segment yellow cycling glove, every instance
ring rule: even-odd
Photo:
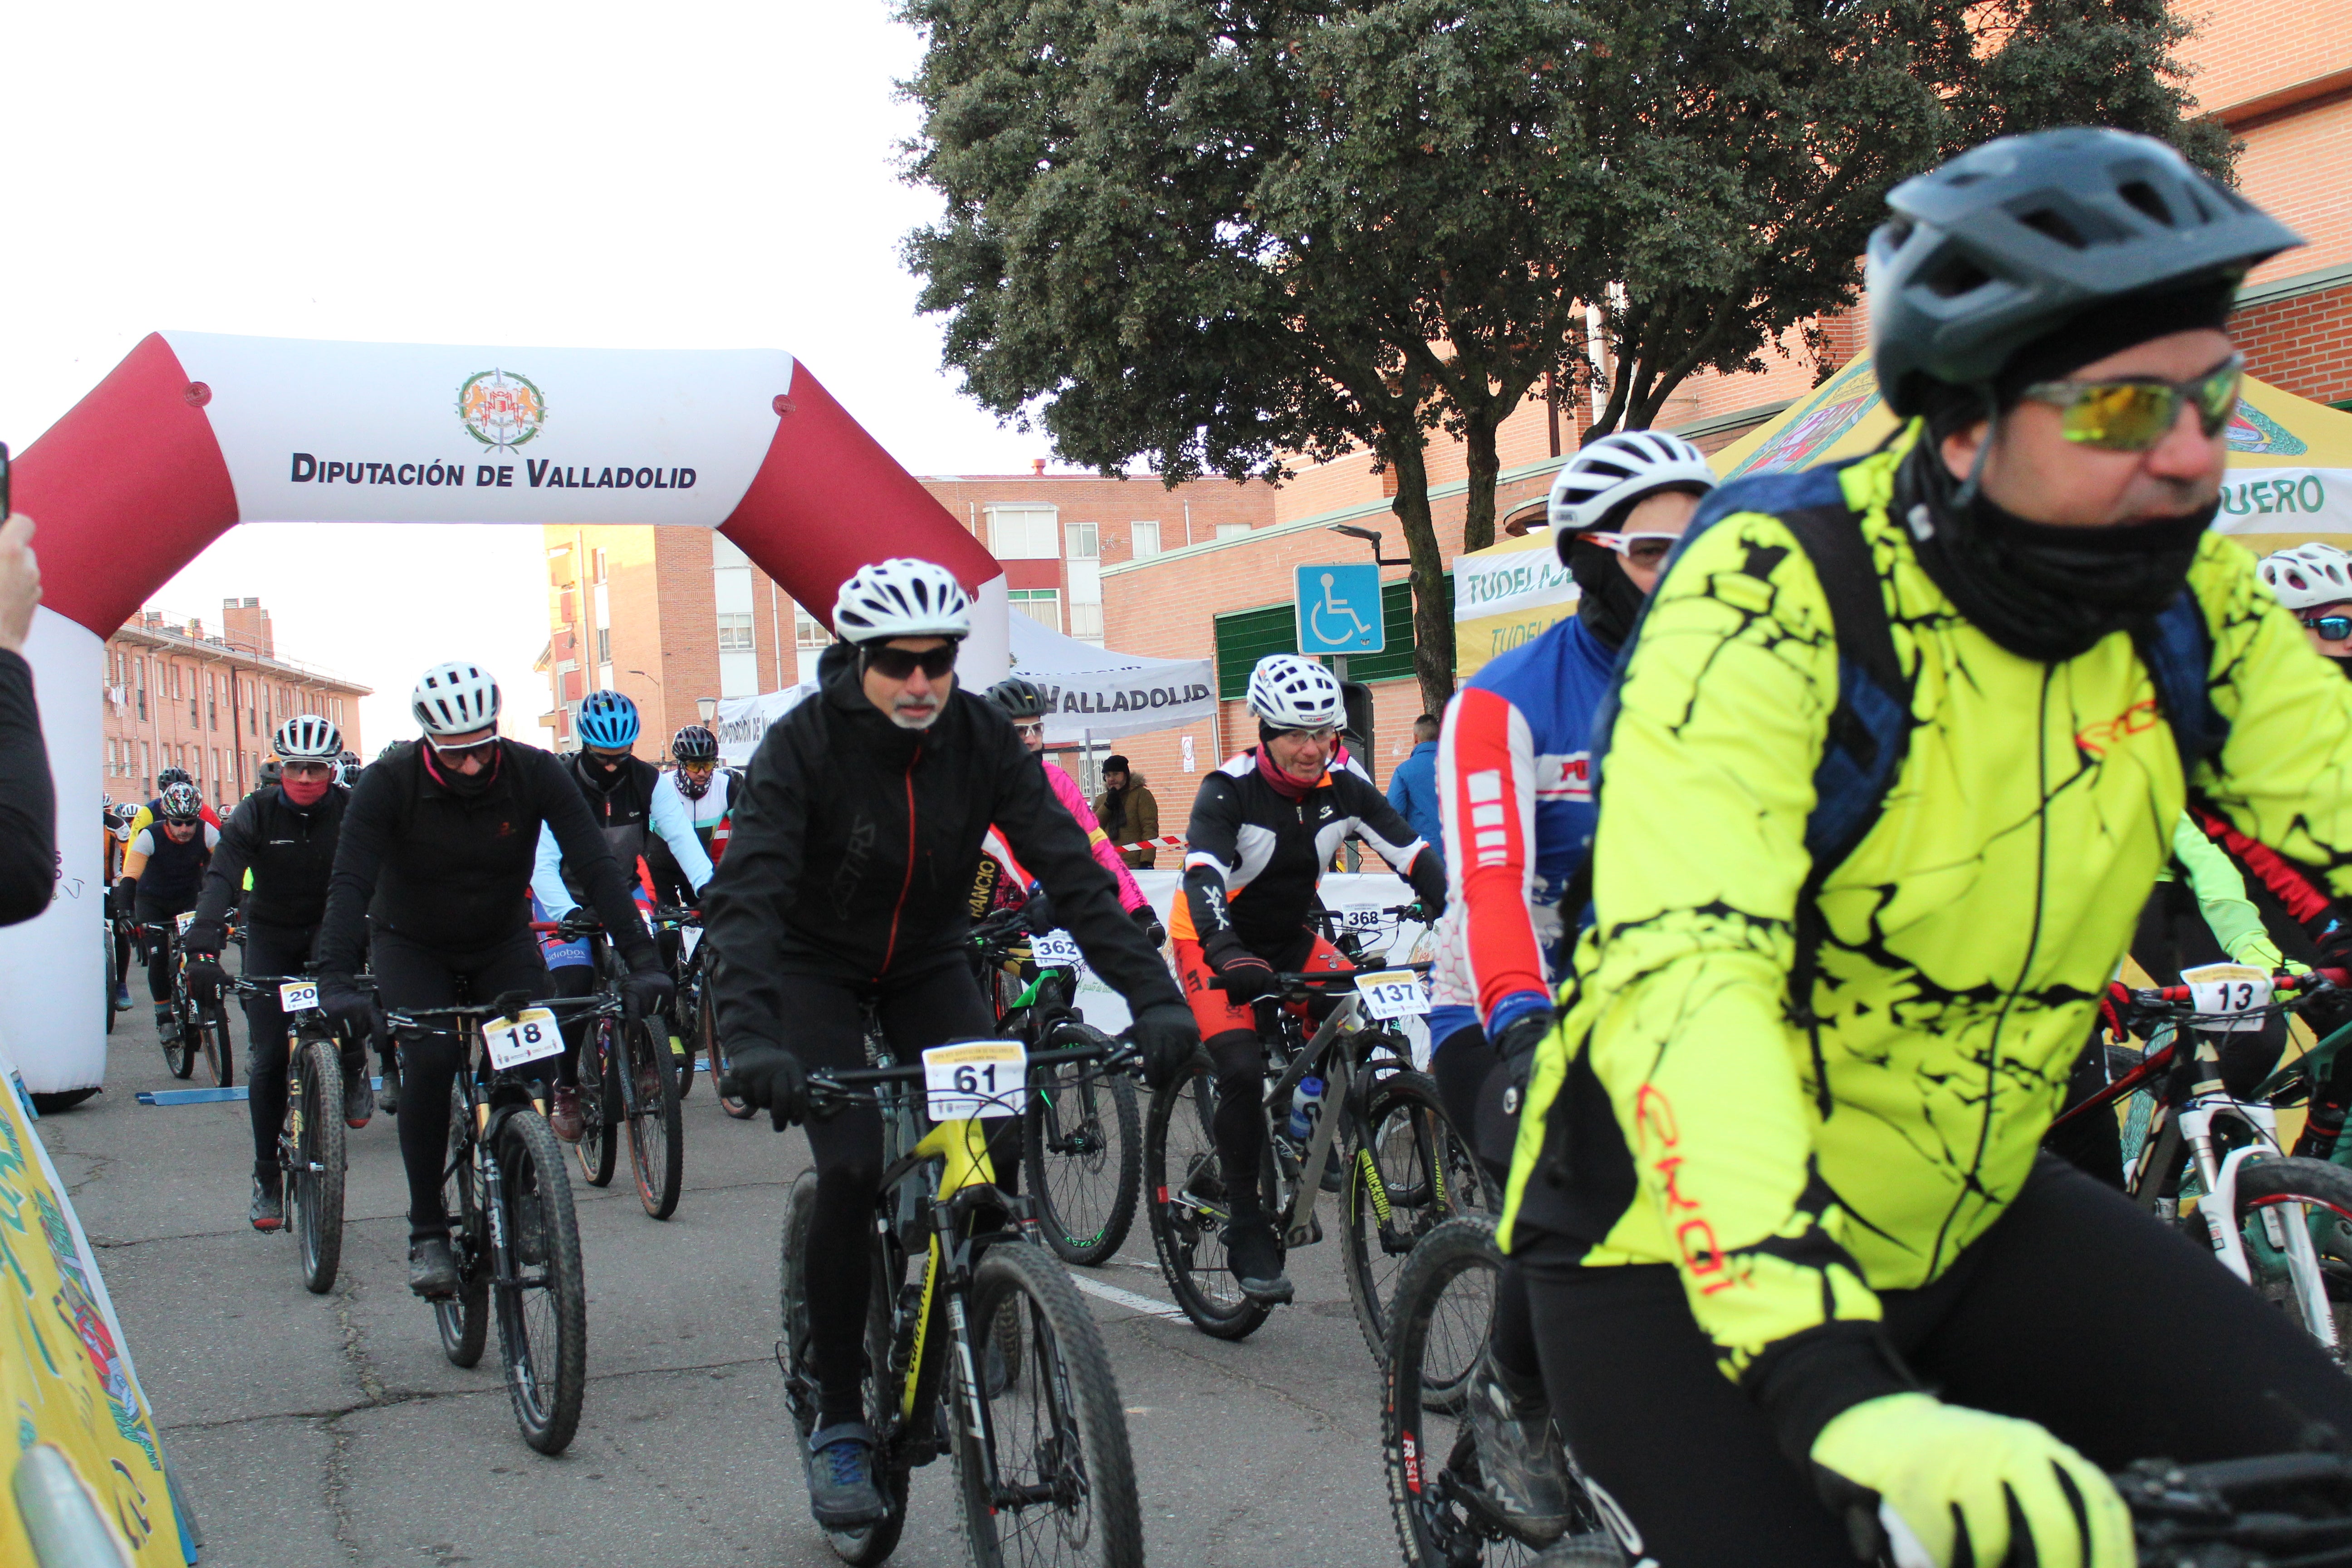
[[[2021,1522],[2039,1568],[2134,1568],[2137,1561],[2130,1514],[2102,1472],[2037,1424],[1948,1405],[1920,1392],[1870,1398],[1843,1411],[1822,1428],[1810,1451],[1829,1503],[1859,1527],[1856,1546],[1867,1539],[1874,1512],[1896,1568],[1950,1568],[1957,1561],[1990,1565],[2009,1560],[2013,1521]]]

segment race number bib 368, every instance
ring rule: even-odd
[[[945,1045],[923,1052],[929,1116],[933,1121],[1014,1116],[1024,1109],[1026,1060],[1024,1046],[1018,1040],[997,1039]]]
[[[529,1008],[513,1020],[502,1017],[487,1021],[483,1026],[486,1044],[494,1068],[503,1070],[517,1068],[528,1062],[560,1054],[562,1043],[554,1014],[544,1008]]]

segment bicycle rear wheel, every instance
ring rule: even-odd
[[[1360,1330],[1376,1360],[1388,1352],[1390,1302],[1415,1244],[1441,1224],[1474,1208],[1494,1208],[1474,1152],[1446,1115],[1433,1080],[1417,1072],[1399,1070],[1376,1080],[1365,1099],[1363,1115],[1343,1132],[1350,1147],[1345,1166],[1340,1214],[1346,1278]]]
[[[452,1085],[450,1121],[443,1193],[445,1213],[452,1221],[452,1245],[458,1262],[459,1286],[457,1296],[433,1301],[436,1328],[446,1356],[457,1366],[470,1368],[478,1363],[486,1346],[488,1317],[488,1244],[472,1160],[471,1112],[462,1083]]]
[[[1176,1300],[1195,1326],[1214,1338],[1243,1339],[1264,1323],[1271,1310],[1253,1302],[1244,1294],[1227,1259],[1223,1232],[1229,1215],[1226,1181],[1217,1155],[1212,1126],[1216,1097],[1212,1075],[1199,1070],[1168,1089],[1155,1092],[1146,1123],[1144,1159],[1150,1193],[1148,1223],[1161,1268]]]
[[[611,1071],[614,1050],[614,1024],[610,1018],[593,1018],[583,1031],[577,1067],[583,1126],[582,1136],[572,1150],[585,1181],[599,1188],[609,1184],[614,1173],[619,1140],[617,1124],[621,1121],[617,1081]]]
[[[2289,1156],[2251,1159],[2240,1168],[2237,1182],[2237,1224],[2247,1242],[2254,1288],[2317,1340],[2340,1365],[2347,1362],[2347,1345],[2352,1345],[2352,1303],[2344,1300],[2345,1287],[2340,1269],[2328,1268],[2330,1255],[2341,1253],[2345,1228],[2352,1226],[2352,1170],[2314,1158]],[[2303,1225],[2312,1236],[2321,1269],[2320,1282],[2334,1329],[2334,1345],[2322,1335],[2289,1268],[2283,1229],[2274,1235],[2268,1222],[2273,1217],[2284,1226]]]
[[[782,1336],[777,1351],[796,1430],[803,1447],[818,1414],[816,1374],[809,1357],[810,1331],[807,1306],[807,1268],[816,1193],[815,1172],[805,1169],[795,1180],[788,1196],[782,1236],[780,1299]],[[876,1287],[869,1300],[866,1349],[865,1400],[868,1425],[880,1438],[898,1424],[899,1383],[889,1373],[893,1338],[891,1308],[898,1284],[884,1263],[877,1242]],[[864,1568],[881,1563],[894,1552],[905,1525],[909,1474],[904,1465],[877,1461],[876,1480],[889,1510],[883,1521],[854,1530],[824,1531],[830,1548],[842,1561]]]
[[[1095,1063],[1033,1068],[1024,1127],[1023,1161],[1045,1240],[1063,1261],[1086,1267],[1102,1263],[1117,1253],[1130,1230],[1141,1180],[1141,1120],[1133,1079],[1124,1073],[1106,1075]],[[1055,1030],[1045,1048],[1110,1045],[1099,1032],[1080,1025]]]
[[[224,1002],[215,1000],[197,1006],[195,1016],[203,1054],[215,1084],[223,1088],[234,1087],[234,1056],[227,1015]]]
[[[1100,1564],[1104,1568],[1141,1568],[1143,1543],[1132,1458],[1120,1398],[1098,1328],[1063,1268],[1045,1250],[1010,1241],[989,1247],[974,1270],[971,1316],[975,1353],[1002,1333],[1022,1347],[1012,1373],[992,1392],[982,1378],[987,1431],[974,1430],[972,1411],[960,1394],[953,1401],[954,1463],[966,1540],[977,1568],[1008,1564]]]
[[[507,1113],[499,1129],[499,1195],[511,1277],[493,1279],[502,1352],[514,1412],[526,1443],[543,1454],[560,1454],[576,1432],[585,1388],[585,1292],[573,1201],[559,1141],[536,1111],[520,1110]]]
[[[331,1289],[339,1268],[344,1217],[346,1130],[342,1116],[344,1085],[339,1053],[330,1043],[314,1040],[299,1042],[300,1094],[289,1100],[289,1145],[294,1164],[286,1173],[286,1201],[307,1289],[316,1294]]]
[[[1501,1259],[1489,1216],[1467,1215],[1433,1229],[1413,1250],[1400,1275],[1391,1302],[1392,1331],[1382,1355],[1387,1392],[1383,1420],[1383,1453],[1394,1524],[1408,1568],[1517,1568],[1622,1564],[1626,1560],[1589,1508],[1559,1542],[1541,1550],[1512,1531],[1505,1512],[1486,1495],[1478,1469],[1475,1432],[1464,1410],[1461,1390],[1486,1346]]]
[[[644,1210],[654,1218],[666,1220],[675,1212],[682,1186],[683,1136],[676,1076],[663,1023],[656,1017],[622,1027],[620,1037],[626,1049],[614,1063],[621,1078],[620,1097],[626,1112],[626,1130],[635,1185]]]

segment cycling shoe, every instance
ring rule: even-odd
[[[874,1443],[871,1430],[860,1421],[821,1427],[811,1434],[804,1458],[813,1516],[821,1527],[831,1530],[851,1529],[880,1521],[888,1512],[873,1475]]]
[[[1227,1226],[1224,1237],[1229,1265],[1242,1291],[1253,1303],[1262,1306],[1289,1303],[1295,1295],[1293,1286],[1283,1270],[1282,1248],[1270,1222],[1261,1218],[1237,1219]]]

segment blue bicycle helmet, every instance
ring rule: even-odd
[[[633,744],[639,731],[639,715],[635,702],[625,695],[611,689],[599,689],[583,698],[579,710],[577,728],[583,745],[604,750],[625,750]]]

